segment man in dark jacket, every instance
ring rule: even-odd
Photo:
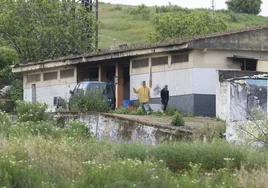
[[[168,104],[169,98],[169,92],[168,87],[166,84],[165,86],[161,91],[161,101],[164,107],[163,110],[164,114],[165,112]]]

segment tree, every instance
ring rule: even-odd
[[[215,15],[210,14],[207,12],[199,12],[193,11],[195,12],[187,13],[180,12],[174,13],[160,14],[155,17],[156,28],[155,32],[150,34],[150,39],[154,41],[164,40],[174,38],[186,37],[200,35],[208,34],[223,31],[227,29],[227,27],[221,18],[220,18]]]
[[[17,53],[20,60],[24,62],[41,60],[63,56],[66,56],[71,54],[80,53],[91,50],[94,47],[89,44],[93,44],[94,37],[89,37],[90,28],[95,28],[93,16],[87,12],[85,7],[82,7],[73,0],[0,0],[0,34],[4,40],[8,42]]]
[[[228,0],[226,3],[228,7],[228,10],[238,13],[244,13],[257,15],[261,12],[261,8],[262,0]]]

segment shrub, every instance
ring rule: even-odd
[[[130,114],[131,112],[131,111],[125,108],[119,108],[113,111],[112,112],[112,113],[119,114]]]
[[[111,11],[122,11],[123,9],[123,7],[118,5],[116,5],[116,6],[109,9]]]
[[[147,20],[151,18],[150,17],[151,12],[150,8],[143,4],[141,5],[140,5],[134,8],[130,8],[126,9],[126,13],[133,15],[139,16],[143,19]]]
[[[0,110],[0,134],[3,134],[5,136],[8,134],[9,128],[11,124],[10,120],[9,122],[8,114]]]
[[[0,100],[0,110],[4,111],[8,113],[10,113],[14,112],[15,106],[15,102],[11,100],[5,99],[4,100]]]
[[[18,115],[18,121],[21,122],[31,121],[35,122],[48,120],[48,113],[46,113],[47,107],[47,105],[43,103],[37,103],[23,102],[21,101],[17,103],[16,111]]]
[[[176,112],[175,115],[172,116],[172,125],[177,126],[184,126],[185,124],[185,122],[184,122],[182,114],[178,112]]]
[[[162,116],[163,115],[161,111],[156,111],[158,112],[152,112],[152,115],[157,116]]]
[[[52,136],[54,131],[59,128],[54,127],[50,122],[41,121],[37,122],[33,121],[28,121],[24,122],[18,122],[12,125],[10,128],[9,132],[8,132],[10,137],[21,138],[27,138],[30,136],[39,136],[45,138]]]
[[[89,127],[87,127],[84,123],[77,121],[73,121],[69,123],[66,128],[68,128],[65,131],[66,136],[69,138],[81,139],[82,138],[91,138],[92,136],[92,134]]]
[[[175,108],[167,108],[165,113],[167,114],[165,115],[171,116],[175,115],[176,111],[177,112],[179,111]]]
[[[79,97],[71,101],[69,101],[69,106],[71,111],[74,109],[76,109],[82,112],[108,112],[109,110],[107,98],[102,94],[98,91],[93,91],[89,92],[85,95]]]
[[[146,114],[143,108],[138,108],[136,112],[138,116],[139,115],[145,115]]]

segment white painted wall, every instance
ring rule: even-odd
[[[216,93],[216,84],[217,78],[216,73],[216,69],[200,68],[194,68],[193,71],[193,93],[196,94],[211,94],[215,95]]]
[[[169,85],[170,96],[184,95],[191,94],[203,94],[216,95],[216,83],[218,79],[217,74],[216,75],[217,69],[195,68],[191,68],[187,69],[168,71],[156,72],[152,73],[152,85],[151,92],[152,98],[160,97],[160,92],[164,85]],[[149,73],[145,74],[131,75],[130,80],[131,89],[130,96],[131,100],[137,99],[137,95],[133,93],[132,88],[134,87],[136,88],[140,86],[142,81],[145,80],[149,86],[149,81],[150,75]]]
[[[48,109],[51,111],[55,111],[55,107],[53,105],[53,101],[54,97],[60,97],[66,101],[68,101],[68,100],[70,96],[69,91],[72,90],[73,90],[76,85],[76,83],[73,83],[69,84],[65,84],[52,86],[38,87],[36,89],[36,98],[37,102],[47,103],[46,104],[48,105]],[[31,102],[32,100],[32,89],[30,88],[25,88],[24,91],[24,101]]]
[[[192,94],[192,74],[193,70],[191,69],[184,69],[182,70],[176,70],[172,71],[158,72],[152,73],[152,83],[151,94],[152,98],[155,98],[160,97],[160,93],[162,88],[167,84],[169,87],[170,96],[171,96],[183,95]],[[130,83],[131,87],[130,98],[132,100],[137,99],[137,95],[133,92],[132,88],[134,87],[136,88],[140,86],[142,81],[145,80],[148,86],[149,84],[150,73],[147,74],[131,75],[130,78]]]

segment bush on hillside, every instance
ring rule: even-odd
[[[126,9],[126,13],[133,15],[139,16],[143,19],[147,20],[151,18],[150,17],[151,12],[150,8],[145,5],[146,4],[142,4],[134,8],[130,8]]]

